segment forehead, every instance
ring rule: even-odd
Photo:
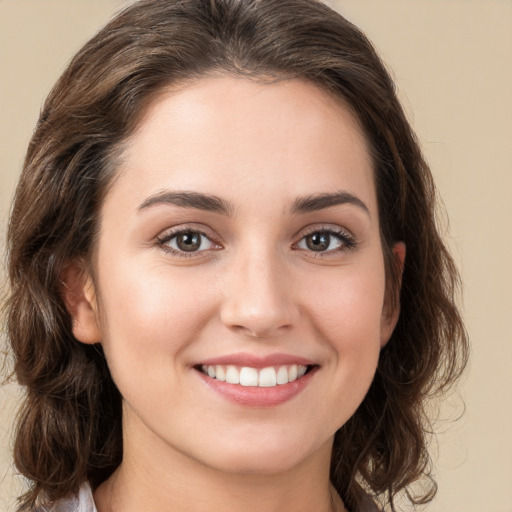
[[[127,143],[121,161],[119,178],[112,191],[134,196],[149,195],[161,189],[195,190],[223,196],[231,194],[270,194],[280,192],[279,200],[292,200],[295,196],[334,191],[342,189],[365,196],[364,200],[372,206],[375,201],[373,167],[366,139],[357,119],[348,106],[312,83],[298,80],[285,80],[275,83],[263,83],[230,76],[205,77],[185,86],[165,89],[150,105],[137,128]]]

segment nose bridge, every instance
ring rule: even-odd
[[[223,322],[229,327],[238,329],[251,336],[255,337],[270,336],[283,329],[291,327],[296,320],[297,316],[296,306],[294,302],[293,292],[283,255],[273,247],[259,245],[257,248],[252,245],[238,252],[231,263],[231,267],[224,291],[224,299],[221,314]]]

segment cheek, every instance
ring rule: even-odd
[[[188,269],[184,272],[172,272],[164,265],[146,265],[133,262],[132,266],[125,263],[123,267],[109,268],[105,265],[103,276],[100,276],[103,326],[105,351],[113,374],[116,368],[139,368],[142,362],[162,362],[162,358],[168,359],[170,365],[185,348],[196,339],[210,316],[215,293],[214,287],[195,269]]]
[[[312,316],[318,319],[319,325],[335,337],[342,336],[344,340],[354,338],[354,342],[366,333],[379,332],[382,315],[385,285],[383,264],[377,259],[373,265],[360,265],[360,269],[351,268],[341,269],[337,275],[327,275],[321,279],[316,281],[316,286],[312,290],[311,306],[317,312]]]
[[[315,293],[317,300],[311,300],[310,309],[316,335],[327,345],[332,357],[329,361],[332,389],[341,394],[347,399],[348,415],[352,414],[364,397],[371,383],[377,366],[381,345],[381,327],[383,300],[385,285],[383,264],[377,259],[373,265],[366,265],[361,271],[353,272],[347,269],[339,275],[337,279],[323,279],[319,281]]]

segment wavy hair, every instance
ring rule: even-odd
[[[81,482],[88,480],[93,488],[109,477],[122,460],[121,397],[111,377],[100,345],[88,346],[73,338],[70,317],[63,302],[59,277],[66,262],[78,259],[90,262],[97,235],[99,210],[116,173],[116,157],[155,97],[166,87],[214,73],[226,73],[260,81],[290,79],[308,80],[349,104],[363,126],[373,157],[387,283],[386,303],[390,311],[400,301],[401,313],[393,336],[381,352],[377,371],[369,392],[352,418],[335,435],[330,478],[348,508],[356,512],[368,495],[392,511],[399,492],[405,492],[412,503],[427,503],[436,493],[427,446],[429,426],[425,409],[429,399],[451,387],[465,366],[468,351],[466,335],[456,302],[460,279],[436,225],[436,193],[432,176],[396,95],[393,82],[368,39],[354,25],[317,0],[142,0],[126,8],[79,51],[49,94],[30,143],[15,197],[8,233],[10,293],[6,308],[6,324],[18,382],[27,389],[17,423],[14,457],[17,470],[28,478],[32,485],[20,500],[20,511],[32,510],[40,501],[52,502],[77,491]],[[400,287],[400,271],[390,252],[396,240],[406,243],[407,254]],[[420,478],[427,482],[419,496],[409,491]]]

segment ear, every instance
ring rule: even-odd
[[[61,294],[67,309],[72,319],[72,331],[76,339],[86,344],[92,344],[100,342],[102,338],[102,334],[99,322],[95,288],[90,274],[83,269],[78,263],[74,262],[66,266],[61,273]]]
[[[389,340],[398,321],[400,313],[400,304],[399,297],[396,297],[395,306],[391,312],[385,305],[381,319],[381,348],[384,347]],[[397,265],[399,269],[399,285],[395,291],[399,295],[401,286],[401,282],[404,265],[406,254],[406,247],[404,242],[396,242],[392,248],[393,264]]]

